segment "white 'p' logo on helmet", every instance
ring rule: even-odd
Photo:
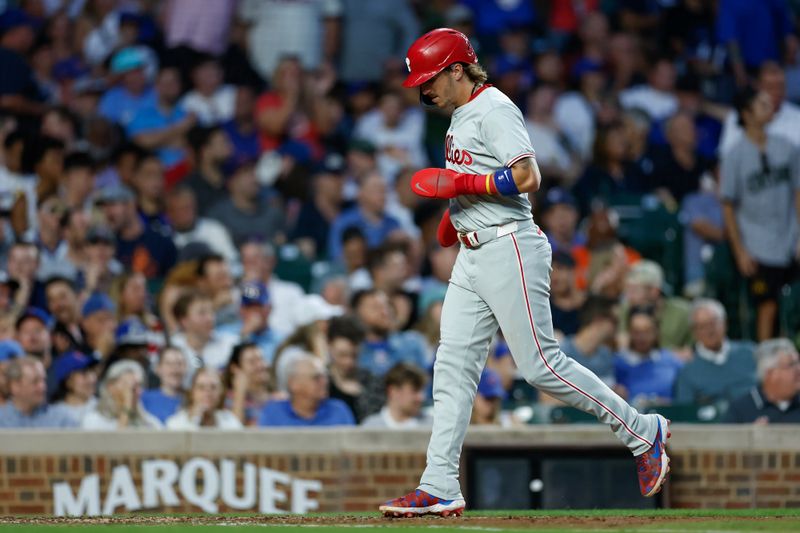
[[[411,68],[410,60],[407,56],[405,59],[405,60],[407,67],[407,68],[410,73],[412,69]]]

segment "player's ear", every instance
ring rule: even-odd
[[[449,67],[453,75],[453,77],[456,81],[460,81],[464,77],[465,73],[463,64],[459,63],[455,63]]]

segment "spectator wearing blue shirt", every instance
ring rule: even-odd
[[[160,384],[159,388],[150,389],[142,393],[141,400],[144,409],[164,423],[171,416],[177,412],[181,406],[183,399],[183,384],[187,370],[186,356],[180,348],[169,346],[161,350],[155,372],[159,379]]]
[[[386,184],[384,179],[379,173],[371,173],[363,178],[358,194],[356,206],[341,213],[332,223],[328,243],[328,252],[331,259],[338,260],[342,258],[342,235],[348,227],[356,227],[362,232],[370,248],[380,246],[393,232],[401,228],[400,222],[385,213],[386,195]]]
[[[241,303],[239,311],[240,319],[220,326],[216,330],[221,333],[237,335],[244,342],[254,343],[260,348],[266,363],[271,364],[278,346],[284,337],[268,327],[271,308],[271,304],[268,290],[265,284],[258,282],[247,282],[241,286]]]
[[[121,80],[120,85],[111,89],[104,94],[99,103],[98,110],[100,115],[121,126],[127,127],[137,114],[143,109],[156,104],[156,98],[155,91],[149,85],[145,71],[147,58],[142,49],[130,47],[117,52],[111,60],[111,74],[119,76]]]
[[[261,153],[260,143],[255,121],[255,97],[252,87],[243,85],[237,87],[234,108],[234,117],[222,125],[233,147],[235,157],[240,158],[257,159]]]
[[[659,347],[658,342],[658,326],[654,314],[647,308],[634,308],[628,317],[629,349],[617,355],[614,362],[617,383],[627,390],[627,399],[633,405],[640,407],[651,405],[662,405],[672,403],[676,378],[682,366],[682,362],[670,351]]]
[[[158,155],[165,168],[169,170],[180,164],[186,160],[187,150],[185,135],[194,124],[195,120],[193,116],[188,114],[178,103],[181,91],[180,72],[174,67],[163,67],[157,76],[155,85],[156,97],[155,102],[137,110],[127,125],[127,133],[136,143],[150,150],[158,150]]]
[[[428,369],[432,363],[429,359],[424,337],[420,333],[413,331],[396,332],[393,314],[388,296],[382,291],[374,289],[357,292],[352,301],[352,307],[366,330],[366,339],[361,348],[358,358],[358,366],[379,377],[383,376],[395,365],[402,362],[408,363],[422,369]]]
[[[0,428],[60,428],[77,427],[77,422],[67,411],[51,409],[46,402],[46,394],[47,390],[45,370],[41,361],[29,356],[15,358],[8,366],[6,373],[10,396],[8,402],[0,407]]]
[[[318,358],[309,354],[292,354],[292,360],[287,368],[289,399],[270,402],[264,407],[259,419],[259,426],[270,427],[283,426],[306,427],[334,426],[341,425],[350,426],[355,425],[355,419],[348,406],[342,400],[328,398],[328,374],[323,362]]]

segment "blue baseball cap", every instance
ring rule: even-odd
[[[135,196],[132,190],[123,184],[117,183],[102,188],[97,192],[94,199],[95,203],[100,205],[109,203],[134,201]]]
[[[572,72],[573,78],[580,79],[584,74],[591,73],[603,73],[603,66],[597,61],[587,58],[582,58],[573,65]]]
[[[82,317],[87,317],[95,313],[103,311],[115,312],[116,308],[114,303],[108,295],[98,292],[93,292],[83,305],[82,310]]]
[[[552,187],[547,192],[542,200],[541,211],[543,212],[557,205],[566,205],[577,209],[577,203],[574,196],[568,191],[560,187]]]
[[[74,351],[64,353],[57,358],[53,364],[56,382],[60,384],[69,377],[69,375],[75,372],[84,370],[98,364],[98,361],[92,357],[80,352]]]
[[[149,331],[140,319],[133,317],[125,320],[118,326],[115,332],[115,341],[118,346],[128,345],[131,346],[137,346],[148,345],[150,342],[149,335]]]
[[[4,33],[18,27],[24,26],[28,26],[34,31],[38,28],[38,24],[37,20],[30,16],[23,10],[12,8],[13,9],[8,9],[0,15],[0,33]]]
[[[51,329],[53,325],[52,318],[49,313],[42,309],[37,307],[28,307],[16,320],[15,326],[18,330],[21,324],[21,323],[30,318],[33,318],[40,321],[47,329]]]
[[[263,306],[269,304],[270,300],[269,292],[265,284],[258,282],[247,282],[242,285],[242,289],[241,306]]]
[[[147,63],[147,57],[143,50],[133,47],[129,47],[121,50],[114,55],[111,61],[111,74],[119,74],[145,67]]]
[[[14,340],[9,339],[0,341],[0,362],[6,361],[18,357],[23,356],[25,352],[19,343]]]
[[[481,376],[477,389],[477,393],[487,399],[493,399],[497,398],[504,399],[506,396],[506,392],[502,385],[502,382],[499,374],[493,370],[485,368]]]
[[[230,158],[223,164],[222,169],[224,174],[227,179],[230,179],[243,168],[251,167],[255,167],[257,163],[256,159],[247,155],[241,154],[240,155],[234,156]]]

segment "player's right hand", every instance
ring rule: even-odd
[[[454,171],[448,169],[432,168],[427,168],[416,172],[413,176],[411,182],[411,186],[414,193],[422,197],[448,199],[455,197],[457,193],[456,189],[455,180],[458,174]]]
[[[458,239],[456,230],[451,221],[449,209],[444,211],[437,230],[437,240],[442,247],[449,247],[455,244]]]

